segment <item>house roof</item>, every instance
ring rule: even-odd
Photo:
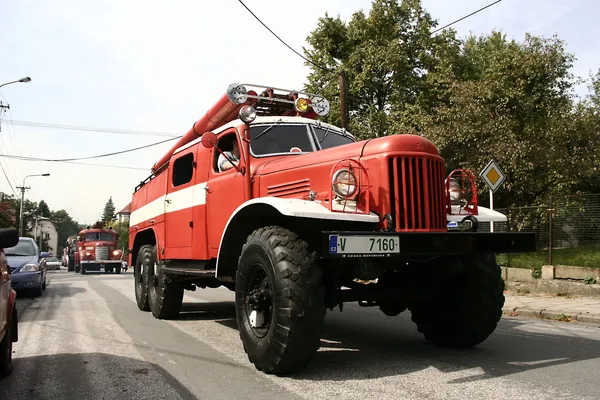
[[[117,213],[115,214],[120,215],[118,214],[125,215],[130,215],[131,213],[131,203],[128,203],[123,209]]]

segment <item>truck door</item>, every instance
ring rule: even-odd
[[[229,218],[238,206],[244,202],[244,183],[245,179],[243,175],[233,168],[220,172],[217,164],[220,153],[216,148],[211,148],[211,155],[212,164],[209,174],[209,179],[207,184],[206,205],[206,216],[208,243],[214,257],[220,244],[222,234]],[[220,134],[217,146],[223,151],[231,151],[233,145],[236,144],[240,150],[240,163],[244,163],[244,156],[242,153],[237,129],[233,128]]]
[[[184,249],[191,251],[193,236],[193,212],[192,208],[193,204],[195,184],[195,169],[196,163],[194,151],[195,147],[193,147],[176,155],[170,163],[167,187],[167,192],[165,198],[165,245],[169,250],[178,249],[176,253],[170,253],[178,256],[170,258],[189,258],[189,253]]]

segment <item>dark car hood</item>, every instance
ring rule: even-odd
[[[22,266],[31,263],[36,265],[38,260],[36,256],[7,256],[6,258],[10,268],[11,268],[12,272],[18,272]]]

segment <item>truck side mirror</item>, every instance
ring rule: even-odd
[[[204,133],[201,138],[201,142],[202,144],[205,148],[210,148],[216,146],[217,139],[217,135],[214,133],[209,131],[209,132]]]

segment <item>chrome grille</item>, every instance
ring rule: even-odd
[[[96,261],[97,260],[108,260],[109,258],[109,251],[108,246],[97,246],[95,250]]]

